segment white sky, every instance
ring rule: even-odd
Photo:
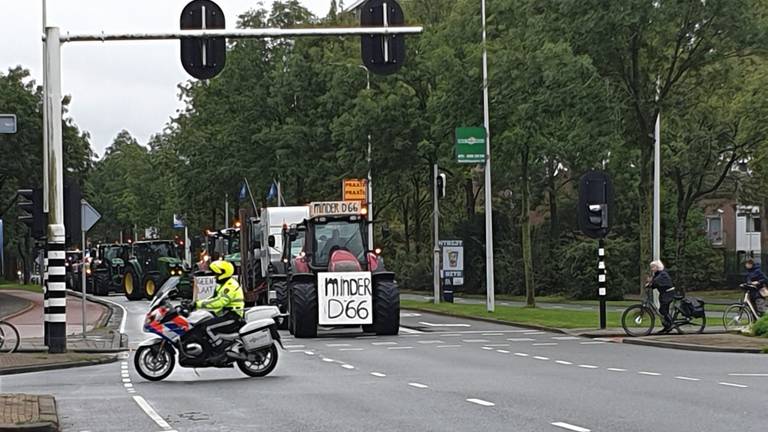
[[[62,78],[63,94],[73,96],[69,111],[81,129],[91,132],[93,149],[100,155],[120,130],[127,129],[144,144],[153,133],[159,132],[180,106],[177,96],[177,84],[190,78],[179,63],[179,41],[146,41],[139,42],[79,43],[65,44],[62,51]],[[131,31],[166,31],[178,29],[180,12],[190,0],[48,0],[48,25],[61,27],[62,32],[81,33]],[[0,0],[0,69],[3,73],[19,64],[30,70],[37,83],[42,83],[42,0]],[[225,11],[228,30],[235,27],[238,15],[249,9],[257,8],[261,2],[257,0],[217,0],[217,4]],[[300,2],[317,16],[326,16],[332,0],[301,0]],[[265,5],[271,4],[272,0],[264,0]]]

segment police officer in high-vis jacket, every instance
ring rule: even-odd
[[[197,309],[206,309],[212,312],[216,317],[202,323],[214,347],[221,345],[222,339],[216,335],[236,333],[241,326],[244,313],[244,293],[234,274],[234,266],[229,262],[222,260],[217,260],[210,264],[210,270],[216,275],[217,285],[213,296],[207,299],[199,300],[194,304]]]

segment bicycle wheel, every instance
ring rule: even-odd
[[[655,323],[655,317],[653,311],[645,306],[640,304],[631,306],[625,310],[622,316],[622,326],[627,334],[627,335],[636,337],[649,335],[653,330]]]
[[[680,310],[675,316],[675,321],[677,332],[680,334],[698,334],[703,333],[706,325],[706,316],[698,318],[685,316]]]
[[[11,353],[17,350],[20,344],[20,336],[18,330],[11,324],[4,321],[0,321],[0,353]]]
[[[740,331],[749,327],[753,322],[753,317],[749,309],[745,305],[739,304],[735,304],[726,308],[723,317],[723,324],[727,332]]]

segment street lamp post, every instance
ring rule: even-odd
[[[485,211],[486,285],[486,301],[487,311],[491,312],[495,311],[494,268],[492,218],[492,199],[491,158],[491,139],[489,113],[488,74],[486,32],[486,13],[485,0],[481,0],[483,58],[482,56],[483,79],[483,93],[484,125],[486,132],[486,146],[485,179],[484,191]]]
[[[368,223],[369,221],[368,232],[368,244],[370,249],[374,249],[373,208],[373,199],[372,176],[372,145],[370,128],[367,135],[367,194]],[[370,78],[370,70],[363,65],[359,65],[359,67],[365,70],[367,83],[366,90],[371,91]]]

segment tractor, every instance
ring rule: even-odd
[[[284,261],[286,265],[288,294],[289,332],[299,338],[317,337],[318,326],[331,327],[349,327],[362,326],[363,332],[372,332],[378,335],[398,335],[400,313],[399,290],[394,273],[385,270],[382,257],[370,250],[367,244],[365,210],[359,202],[349,201],[310,203],[310,216],[302,222],[288,228],[287,237],[290,243],[284,250]],[[295,258],[291,258],[294,243],[301,240],[302,248]]]
[[[131,255],[125,267],[122,280],[122,286],[126,297],[130,300],[139,300],[143,298],[152,299],[159,288],[172,276],[178,276],[182,278],[179,284],[179,293],[184,298],[192,298],[192,286],[176,245],[172,240],[152,240],[133,243]]]
[[[124,272],[125,264],[128,259],[131,248],[129,244],[99,244],[91,253],[92,259],[90,265],[90,292],[99,296],[105,296],[112,292],[120,292],[121,286],[122,276]]]

